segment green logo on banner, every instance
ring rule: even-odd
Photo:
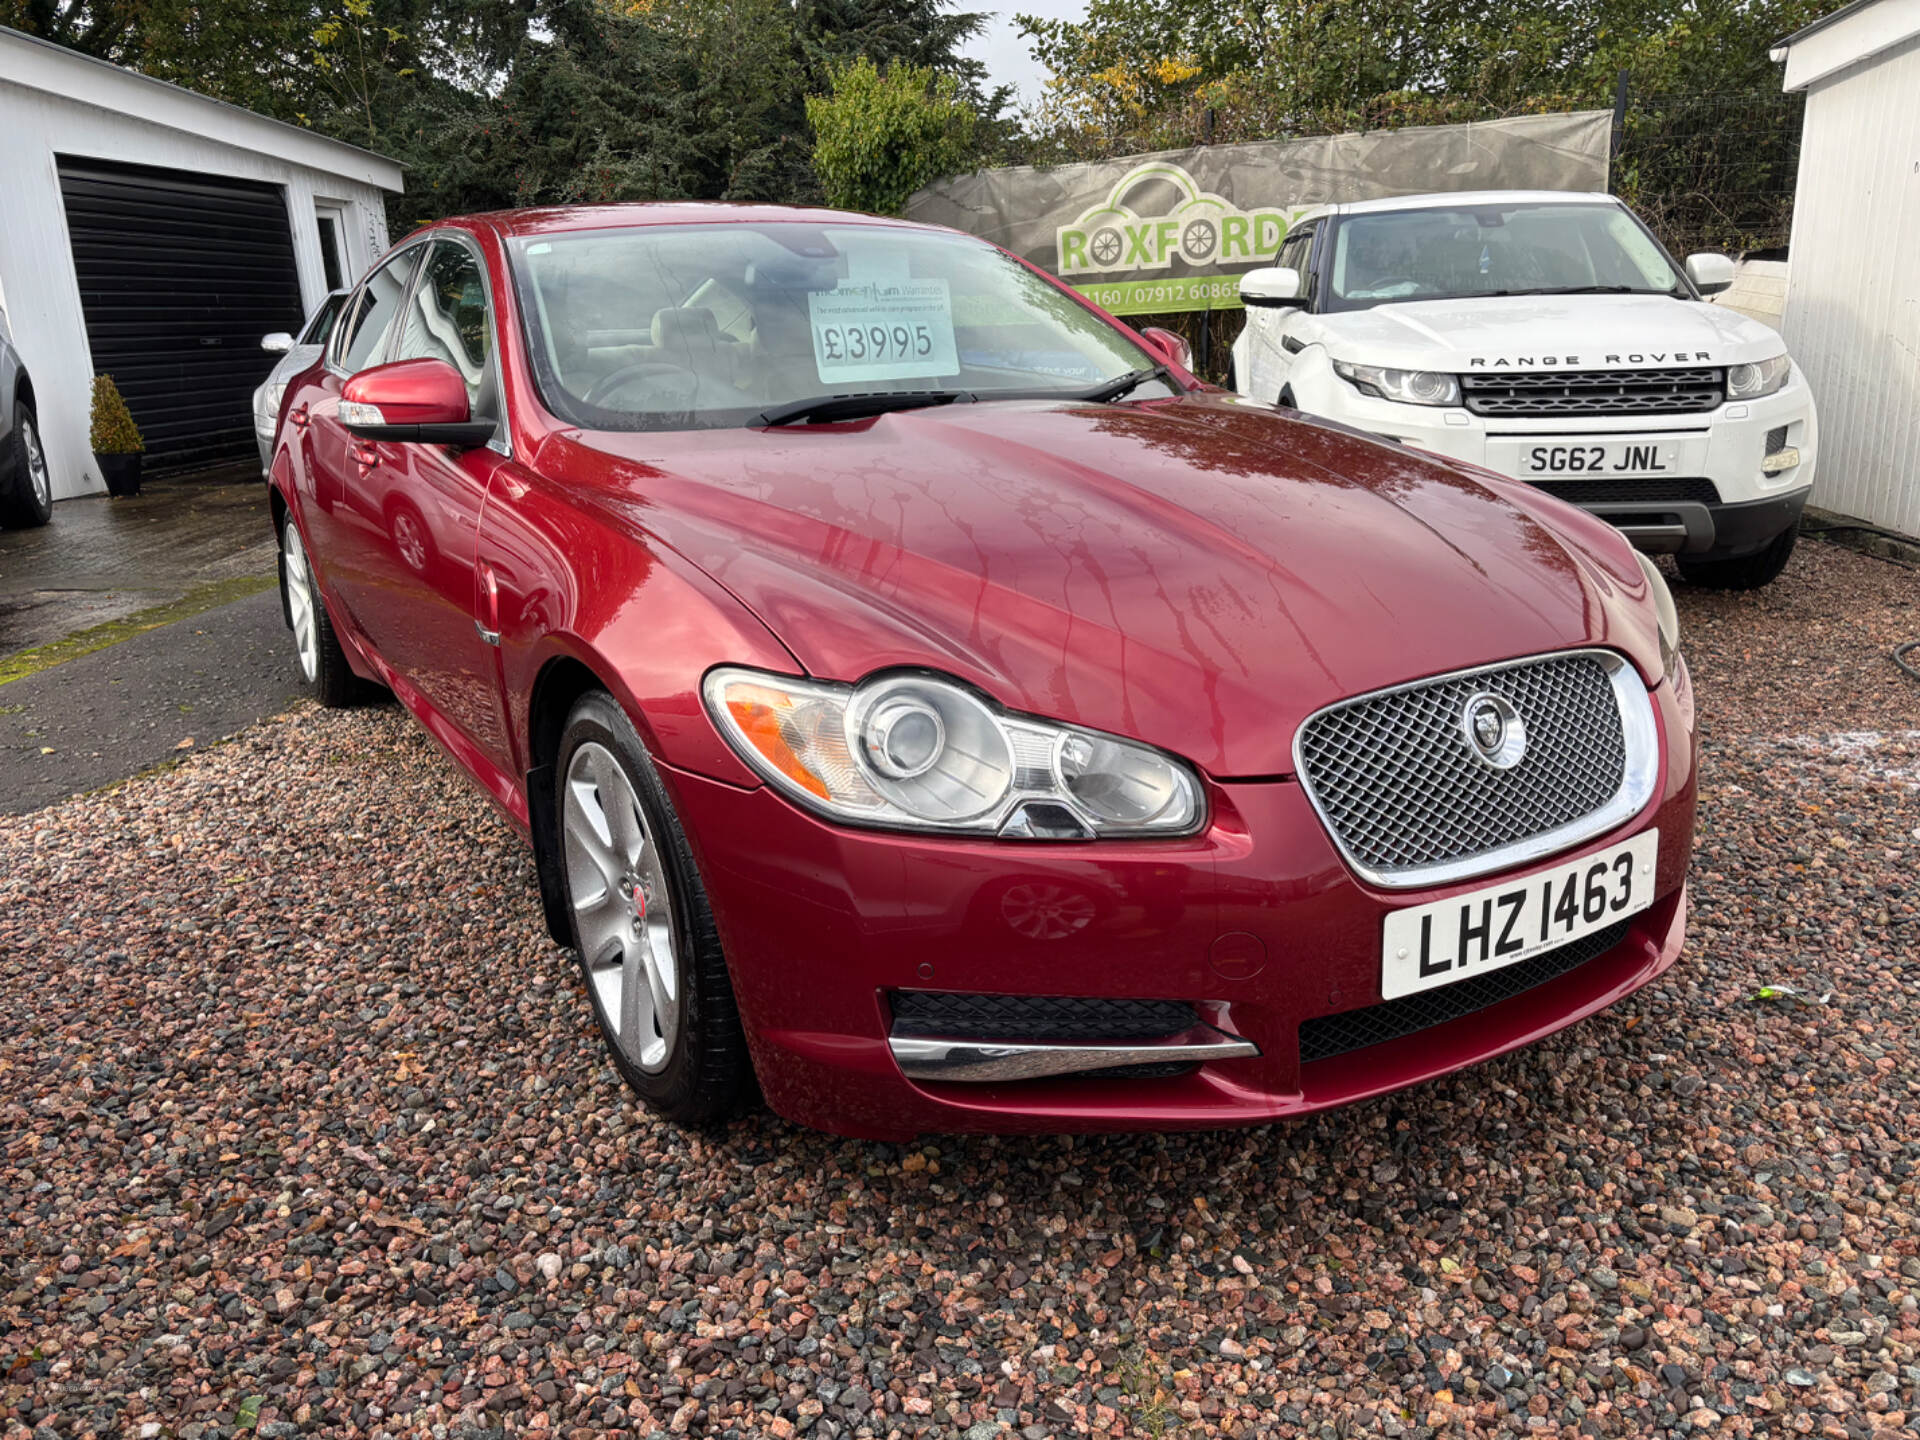
[[[1272,259],[1290,223],[1290,212],[1272,206],[1245,211],[1223,197],[1202,190],[1186,169],[1163,160],[1136,165],[1115,184],[1107,199],[1056,230],[1058,273],[1065,277],[1096,274],[1106,276],[1163,270],[1178,262],[1197,268],[1233,266],[1249,268]],[[1173,204],[1161,214],[1141,215],[1125,201],[1132,191],[1154,180],[1173,190]]]

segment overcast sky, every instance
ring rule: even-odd
[[[990,85],[1005,84],[1016,87],[1019,107],[1033,106],[1040,99],[1046,74],[1032,56],[1012,20],[1018,12],[1050,18],[1083,18],[1086,0],[1005,0],[996,6],[976,0],[961,0],[958,10],[986,14],[989,18],[986,30],[966,47],[968,54],[986,63]]]

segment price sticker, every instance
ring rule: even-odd
[[[945,279],[845,282],[834,290],[808,293],[810,325],[818,375],[823,384],[953,376],[958,370],[949,289]]]

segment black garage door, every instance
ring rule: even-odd
[[[264,333],[297,330],[303,320],[285,193],[274,185],[61,156],[58,167],[95,372],[112,374],[145,438],[149,473],[186,469],[255,456],[250,395],[277,359],[258,347]]]

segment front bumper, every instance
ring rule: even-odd
[[[1786,531],[1797,527],[1811,490],[1802,488],[1781,495],[1739,503],[1705,503],[1682,501],[1619,501],[1584,503],[1581,507],[1621,529],[1637,548],[1653,554],[1672,553],[1707,559],[1731,559],[1758,553]]]
[[[1654,801],[1625,825],[1553,860],[1602,850],[1654,824],[1662,834],[1654,906],[1633,917],[1613,948],[1520,994],[1397,1039],[1302,1063],[1300,1030],[1306,1022],[1380,1005],[1380,934],[1386,912],[1492,884],[1492,875],[1426,891],[1388,893],[1364,887],[1344,866],[1299,785],[1288,781],[1212,784],[1210,829],[1188,840],[1162,843],[1015,844],[860,832],[824,824],[764,789],[746,790],[682,772],[666,772],[715,914],[761,1086],[771,1107],[791,1120],[838,1133],[898,1140],[929,1132],[1026,1132],[1209,1128],[1270,1122],[1374,1096],[1535,1041],[1622,998],[1672,964],[1682,944],[1694,801],[1694,737],[1669,685],[1655,691],[1664,759]],[[908,990],[1185,1001],[1205,1023],[1188,1044],[1224,1036],[1254,1045],[1171,1074],[1125,1068],[1151,1056],[1119,1056],[1112,1074],[953,1081],[908,1077],[893,1047],[889,993]]]
[[[1725,403],[1709,414],[1482,418],[1461,408],[1408,405],[1364,396],[1345,382],[1329,378],[1324,414],[1412,446],[1527,481],[1545,478],[1519,473],[1514,456],[1535,444],[1563,445],[1632,438],[1674,444],[1690,458],[1670,489],[1650,480],[1644,495],[1622,495],[1616,487],[1574,475],[1556,477],[1546,485],[1556,497],[1578,505],[1623,529],[1640,549],[1723,559],[1755,552],[1796,523],[1814,482],[1819,445],[1817,415],[1810,390],[1796,366],[1783,389],[1759,400]],[[1768,473],[1767,456],[1786,452],[1797,456],[1797,464]]]
[[[254,427],[257,448],[259,453],[262,477],[270,478],[273,446],[276,436],[277,419],[271,416],[262,416],[256,412],[254,416]]]

